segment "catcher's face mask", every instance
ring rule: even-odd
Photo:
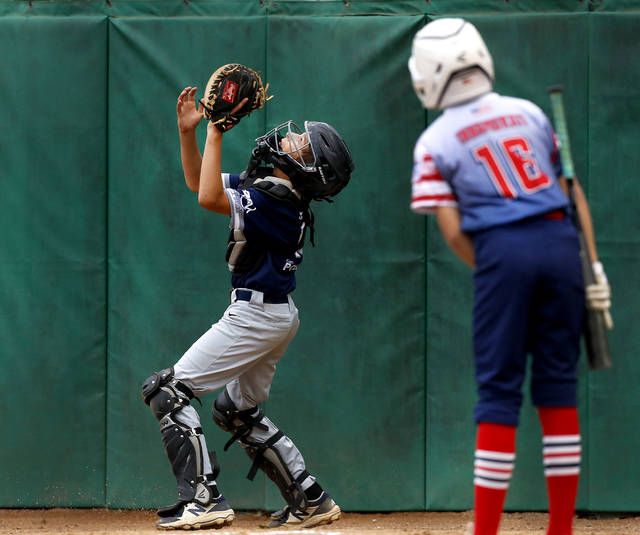
[[[256,165],[260,161],[270,164],[286,173],[297,191],[302,193],[307,199],[321,200],[336,195],[345,187],[349,180],[354,167],[350,152],[344,141],[332,126],[322,122],[306,121],[302,130],[292,121],[287,121],[256,139],[256,146],[252,152],[252,162]]]
[[[309,134],[306,130],[302,130],[297,124],[292,121],[288,121],[276,127],[260,138],[261,140],[265,142],[271,151],[278,156],[285,157],[303,170],[309,172],[315,171],[315,157],[312,146],[309,139]]]

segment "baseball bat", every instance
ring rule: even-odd
[[[585,286],[595,283],[596,279],[593,269],[593,260],[590,256],[589,252],[576,207],[573,187],[575,175],[570,146],[570,142],[563,101],[563,89],[561,85],[548,88],[559,149],[563,174],[568,184],[568,194],[571,207],[572,218],[578,232],[580,251],[580,255]],[[611,318],[608,311],[593,310],[587,307],[583,329],[583,333],[589,365],[592,370],[611,368],[612,364],[608,341],[608,331],[607,326],[612,324]]]

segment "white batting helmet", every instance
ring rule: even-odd
[[[408,64],[416,94],[426,109],[443,108],[454,105],[491,91],[494,78],[494,71],[492,58],[480,34],[472,24],[460,18],[442,18],[431,22],[418,31],[413,40],[412,54]]]

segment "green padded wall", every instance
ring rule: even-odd
[[[280,366],[265,411],[298,443],[311,469],[346,510],[463,510],[472,507],[473,407],[475,400],[471,351],[471,273],[444,247],[434,221],[409,212],[413,143],[434,115],[421,109],[412,89],[406,65],[414,33],[431,17],[463,15],[478,25],[494,55],[497,91],[530,99],[548,111],[547,85],[564,84],[576,168],[592,204],[600,252],[614,289],[613,371],[590,373],[582,363],[579,395],[584,449],[578,508],[596,511],[637,511],[640,464],[636,459],[639,402],[632,394],[640,374],[636,358],[640,345],[634,319],[640,312],[640,291],[634,275],[639,260],[635,134],[638,119],[637,4],[629,0],[557,0],[509,2],[459,0],[341,1],[208,0],[17,2],[0,0],[0,51],[0,108],[0,221],[3,230],[0,251],[0,404],[9,432],[0,437],[0,507],[154,507],[174,500],[175,484],[161,446],[157,423],[140,399],[140,383],[153,371],[170,365],[223,313],[230,279],[224,261],[228,220],[201,209],[181,177],[174,109],[177,93],[188,84],[203,88],[213,68],[235,60],[259,69],[276,97],[224,137],[224,169],[233,172],[244,168],[255,137],[283,120],[324,120],[336,125],[351,146],[357,167],[351,185],[331,204],[317,204],[317,247],[307,246],[295,298],[301,312],[301,329]],[[250,464],[238,446],[222,453],[227,437],[210,420],[211,394],[200,410],[210,448],[217,449],[223,468],[218,482],[236,509],[275,508],[282,503],[272,484],[260,475],[251,483],[244,478]],[[543,510],[546,505],[536,413],[526,404],[518,437],[518,461],[506,507],[511,510]]]
[[[0,409],[4,429],[0,436],[0,505],[6,506],[102,506],[105,499],[105,411],[106,297],[105,293],[106,179],[106,17],[98,16],[72,19],[49,17],[0,17],[0,77],[0,227],[2,231],[0,242]]]

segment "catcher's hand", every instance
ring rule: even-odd
[[[271,97],[267,96],[268,84],[264,86],[258,73],[254,70],[241,64],[227,64],[218,68],[211,76],[207,84],[204,95],[200,102],[205,117],[221,131],[225,132],[234,126],[244,117],[248,115],[253,111],[262,107]],[[245,105],[241,104],[244,99]]]
[[[203,108],[201,104],[196,107],[194,96],[196,92],[196,87],[187,86],[182,91],[178,97],[176,108],[178,128],[181,133],[186,133],[196,128],[203,116]]]

